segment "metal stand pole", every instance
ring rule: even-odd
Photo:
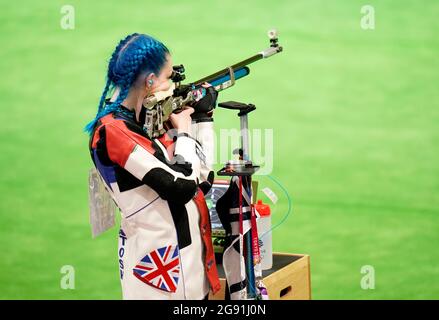
[[[253,166],[253,165],[249,158],[249,141],[248,118],[248,114],[257,108],[251,104],[246,104],[230,101],[232,102],[221,103],[217,105],[220,107],[239,111],[238,115],[240,119],[242,159],[238,161],[229,161],[224,168],[216,173],[220,176],[238,176],[239,180],[240,216],[240,223],[242,223],[242,188],[249,196],[247,203],[251,207],[252,192],[251,187],[251,177],[259,168],[259,166]],[[251,227],[250,231],[243,235],[244,252],[239,253],[245,258],[245,268],[247,280],[247,298],[252,299],[257,297],[255,277],[252,236]],[[247,187],[243,188],[243,183]],[[240,227],[242,231],[242,225]]]

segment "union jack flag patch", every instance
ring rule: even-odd
[[[138,279],[147,284],[162,290],[169,292],[176,292],[179,279],[180,268],[179,259],[179,250],[178,246],[165,246],[151,252],[141,259],[141,261],[133,268],[133,273]]]

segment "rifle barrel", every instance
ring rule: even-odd
[[[194,86],[198,86],[206,82],[210,82],[216,79],[221,76],[225,76],[229,74],[229,68],[225,68],[215,73],[194,82]],[[247,65],[264,58],[263,53],[259,53],[249,58],[235,64],[229,67],[233,69],[233,72]]]
[[[249,58],[235,64],[230,67],[221,70],[215,73],[201,79],[197,80],[194,84],[195,86],[199,86],[206,82],[210,82],[220,77],[230,74],[230,69],[231,67],[233,72],[254,62],[264,58],[267,58],[273,55],[282,51],[284,49],[280,46],[276,45],[277,46],[272,46],[257,54]]]

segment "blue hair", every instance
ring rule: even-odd
[[[131,87],[137,79],[139,75],[154,73],[158,76],[166,61],[166,54],[170,53],[165,45],[152,37],[143,34],[133,33],[120,41],[113,53],[109,62],[105,86],[99,102],[97,113],[94,119],[85,126],[84,131],[91,135],[99,119],[110,113],[115,112],[126,98]],[[120,89],[116,100],[109,104],[105,105],[105,101],[110,88],[117,87]]]

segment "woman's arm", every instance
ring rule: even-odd
[[[214,176],[215,150],[215,136],[213,124],[213,119],[212,117],[201,120],[203,121],[196,120],[192,122],[192,132],[193,136],[196,140],[196,152],[198,156],[200,163],[200,172],[199,181],[200,187],[205,195],[209,191],[213,183],[215,175]]]
[[[148,139],[128,129],[123,121],[113,121],[100,128],[99,133],[99,140],[104,144],[109,160],[123,168],[157,192],[162,199],[179,203],[186,203],[192,199],[198,189],[198,185],[200,166],[200,162],[196,154],[195,145],[195,140],[189,137],[183,135],[178,137],[176,142],[174,162],[170,163],[163,162],[158,157],[158,151],[154,148],[153,143]]]

